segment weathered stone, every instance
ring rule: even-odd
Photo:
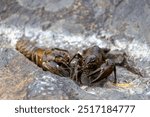
[[[100,99],[100,98],[91,94],[89,94],[80,89],[81,88],[71,80],[68,78],[60,77],[49,73],[43,72],[43,74],[37,74],[36,80],[28,86],[28,94],[26,98],[27,99]]]
[[[67,8],[71,6],[73,4],[74,0],[46,0],[42,1],[38,0],[17,0],[21,6],[25,6],[27,8],[36,10],[34,9],[36,9],[44,7],[45,9],[46,10],[52,12],[54,12],[62,10],[63,8]]]
[[[0,9],[0,13],[4,12],[6,10],[6,6],[8,6],[2,1],[0,1],[1,6]]]
[[[149,48],[150,41],[149,37],[150,25],[150,4],[149,0],[96,0],[41,0],[1,0],[0,3],[0,81],[0,98],[3,99],[150,99],[150,65],[150,53]],[[126,54],[127,56],[128,67],[117,67],[117,73],[118,83],[127,83],[132,85],[126,88],[124,87],[114,86],[112,83],[114,77],[113,74],[107,78],[102,87],[100,85],[84,88],[77,85],[68,78],[60,77],[44,71],[26,58],[15,50],[16,41],[23,36],[26,37],[32,41],[36,40],[39,46],[51,47],[56,47],[69,50],[71,54],[78,52],[82,52],[82,50],[91,46],[96,45],[109,48],[112,50],[112,54],[116,50],[120,51]],[[119,64],[122,60],[122,56],[118,56],[121,58],[114,58]],[[142,73],[142,77],[134,72],[134,70]]]
[[[19,56],[19,54],[14,50],[5,48],[1,48],[0,53],[1,57],[0,55],[0,99],[24,99],[24,98],[27,94],[27,88],[28,84],[32,81],[33,72],[31,72],[33,69],[33,67],[29,67],[27,70],[26,67],[30,65],[30,62],[26,61],[26,60],[23,56]],[[23,60],[25,61],[22,61]]]

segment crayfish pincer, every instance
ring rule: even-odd
[[[49,49],[51,48],[46,48],[36,47],[34,42],[29,41],[29,40],[22,39],[18,41],[16,45],[16,49],[25,56],[36,64],[40,67],[47,71],[49,71],[53,73],[58,75],[67,77],[70,76],[70,71],[69,71],[70,69],[68,65],[68,64],[70,60],[70,55],[68,51],[66,50],[55,48]]]
[[[82,54],[77,53],[72,57],[68,51],[63,49],[55,48],[47,48],[37,47],[35,43],[25,39],[22,39],[18,41],[16,45],[16,49],[21,53],[40,67],[44,69],[43,70],[49,71],[60,76],[69,77],[77,83],[80,84],[87,85],[91,85],[100,81],[107,78],[113,71],[114,73],[114,83],[118,82],[117,81],[116,76],[116,68],[115,64],[112,60],[107,57],[107,54],[110,50],[106,48],[99,48],[98,46],[94,46],[83,50]]]
[[[80,84],[89,85],[91,85],[97,82],[99,82],[104,79],[108,77],[113,71],[114,73],[114,83],[117,83],[116,72],[116,67],[114,62],[106,56],[110,49],[104,48],[99,48],[98,46],[94,46],[83,50],[82,54],[76,53],[72,59],[71,58],[70,65],[72,69],[73,69],[71,74],[71,78]]]

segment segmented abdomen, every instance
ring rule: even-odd
[[[63,76],[69,76],[69,65],[68,65],[70,58],[69,52],[66,50],[55,48],[49,49],[51,48],[44,48],[36,47],[35,43],[28,40],[19,40],[16,45],[16,49],[25,56],[32,61],[37,65],[44,69],[44,70],[49,71],[58,75]]]
[[[37,64],[37,65],[42,66],[42,58],[44,51],[42,48],[39,48],[34,45],[37,44],[28,40],[19,40],[16,45],[16,49],[29,59]]]
[[[19,40],[18,42],[17,40],[16,49],[28,58],[31,58],[31,54],[32,55],[34,48],[35,50],[34,43],[32,43],[28,40]]]

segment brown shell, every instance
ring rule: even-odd
[[[32,42],[28,40],[26,40],[22,39],[18,41],[16,45],[16,49],[25,56],[39,66],[45,70],[49,71],[58,75],[64,76],[68,76],[69,72],[69,69],[68,64],[70,59],[70,55],[68,51],[62,49],[54,48],[48,49],[50,48],[44,48],[36,47],[35,42]]]

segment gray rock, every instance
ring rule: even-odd
[[[71,80],[68,78],[61,77],[51,74],[47,72],[39,74],[38,74],[35,81],[28,86],[28,93],[26,99],[99,99],[98,97],[91,94],[89,94],[84,91],[80,89],[81,88]]]
[[[150,82],[149,84],[150,76],[150,46],[149,48],[150,41],[149,37],[150,25],[150,9],[149,11],[150,4],[149,0],[106,0],[42,0],[44,1],[36,0],[2,0],[0,3],[0,81],[0,98],[3,99],[150,99]],[[113,74],[107,78],[102,87],[99,85],[91,87],[80,87],[70,79],[54,75],[54,74],[44,71],[36,65],[27,59],[15,49],[16,41],[22,37],[23,36],[32,41],[37,41],[37,46],[42,46],[51,48],[56,47],[69,50],[72,55],[75,53],[80,52],[84,49],[94,45],[97,45],[101,47],[106,47],[111,49],[113,55],[116,50],[125,53],[126,55],[128,66],[117,66],[117,73],[118,83],[125,83],[126,87],[114,86],[112,83],[114,77]],[[115,58],[115,61],[119,61],[120,64],[122,60],[122,56],[119,55],[120,58]],[[140,72],[142,76],[139,75]]]
[[[27,90],[27,86],[32,80],[32,78],[33,72],[29,72],[32,71],[34,67],[33,66],[27,69],[26,68],[29,64],[30,66],[30,62],[27,62],[24,57],[19,55],[15,50],[7,48],[1,48],[0,53],[0,82],[0,99],[25,99],[23,98],[27,95],[26,88]],[[21,60],[23,60],[24,58],[24,61]]]
[[[5,11],[7,7],[6,8],[7,5],[2,1],[0,1],[1,6],[0,9],[0,13],[4,12]]]
[[[55,75],[49,72],[44,71],[26,58],[18,52],[15,50],[8,48],[1,48],[0,51],[0,82],[0,95],[1,93],[0,98],[3,99],[99,99],[99,98],[91,94],[89,94],[84,91],[80,89],[80,87],[71,80],[69,78],[65,78],[58,76]]]
[[[23,6],[29,9],[36,9],[44,7],[45,9],[46,10],[52,12],[54,12],[62,10],[63,8],[67,8],[71,6],[73,4],[74,0],[42,0],[44,1],[36,0],[17,0],[21,6]]]

